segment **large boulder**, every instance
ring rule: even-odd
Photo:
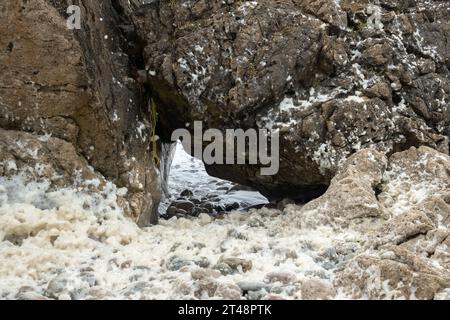
[[[280,171],[274,176],[261,176],[257,165],[211,165],[206,168],[213,175],[256,187],[271,198],[313,196],[325,189],[345,159],[360,149],[371,148],[388,155],[411,147],[428,146],[448,154],[450,127],[450,52],[449,1],[381,1],[378,7],[369,1],[297,0],[280,0],[236,1],[174,0],[170,1],[148,1],[128,8],[139,36],[145,45],[144,56],[149,83],[160,113],[161,136],[167,140],[174,129],[185,127],[192,129],[194,120],[202,120],[205,128],[267,128],[280,130]]]
[[[57,187],[72,184],[80,173],[111,181],[119,187],[127,189],[125,208],[130,216],[142,225],[157,219],[156,210],[160,195],[159,178],[153,161],[150,140],[151,127],[148,98],[142,84],[133,76],[140,67],[140,53],[137,44],[132,41],[133,27],[123,13],[122,2],[128,6],[127,1],[75,1],[81,8],[81,30],[69,30],[66,25],[67,9],[71,1],[39,0],[33,1],[17,0],[5,0],[0,3],[0,117],[1,176],[18,173],[4,169],[15,163],[27,163],[32,168],[39,166],[50,169],[42,172],[39,178],[30,170],[18,170],[28,178],[48,179]],[[53,174],[59,174],[59,178],[55,180]]]
[[[336,233],[341,233],[345,235],[340,241],[334,244],[335,260],[340,262],[334,268],[334,285],[347,296],[355,298],[376,299],[419,299],[448,298],[450,283],[449,261],[450,251],[450,156],[427,147],[413,148],[388,157],[373,149],[364,149],[351,156],[333,179],[327,193],[302,207],[290,206],[285,210],[287,214],[295,214],[291,222],[302,229],[315,228],[323,230],[328,227]],[[352,241],[353,237],[359,241]]]

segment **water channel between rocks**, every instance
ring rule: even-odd
[[[209,176],[202,161],[191,156],[184,150],[182,145],[179,141],[175,147],[175,152],[168,179],[167,188],[168,195],[163,199],[159,208],[159,212],[163,216],[169,217],[175,215],[174,209],[166,215],[167,210],[170,206],[182,208],[189,215],[196,215],[201,212],[214,214],[234,210],[242,210],[254,206],[268,203],[268,200],[258,192],[244,186],[238,185],[232,182]],[[181,214],[186,214],[182,210]]]

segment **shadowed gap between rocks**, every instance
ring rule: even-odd
[[[169,219],[175,216],[180,217],[195,217],[203,213],[215,216],[220,215],[233,210],[244,210],[254,207],[260,207],[269,204],[267,199],[258,192],[252,188],[210,176],[205,169],[203,162],[191,156],[183,149],[182,145],[179,141],[176,143],[165,143],[161,144],[161,174],[163,197],[159,210],[161,217]]]

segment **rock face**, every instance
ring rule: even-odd
[[[377,151],[365,149],[351,156],[333,180],[329,189],[324,195],[302,207],[295,220],[299,227],[304,228],[331,226],[334,230],[343,230],[350,239],[355,233],[365,235],[365,240],[352,244],[348,242],[336,246],[332,261],[339,261],[333,285],[354,298],[385,299],[415,298],[422,299],[430,299],[447,296],[450,285],[449,258],[450,216],[450,157],[427,147],[420,147],[397,153],[388,158]],[[296,208],[292,207],[288,211]]]
[[[151,1],[129,10],[140,38],[145,43],[144,58],[152,91],[159,108],[162,138],[169,139],[171,131],[201,119],[205,128],[268,128],[281,130],[280,171],[275,177],[260,176],[258,166],[208,166],[208,172],[216,176],[255,187],[272,198],[289,197],[312,197],[324,190],[346,158],[362,148],[373,148],[388,155],[411,147],[428,146],[448,154],[450,127],[450,54],[449,1],[381,1],[377,7],[367,1],[299,0],[281,0],[235,1],[175,0],[171,1]]]
[[[150,146],[151,125],[149,121],[148,96],[140,83],[132,77],[134,69],[139,69],[140,57],[132,38],[132,25],[121,12],[123,1],[77,1],[81,8],[81,29],[71,31],[66,26],[68,1],[41,0],[31,1],[5,0],[0,5],[0,125],[2,129],[0,136],[2,176],[8,174],[8,164],[16,163],[18,168],[26,164],[44,168],[39,174],[30,169],[21,171],[28,178],[33,178],[36,173],[41,179],[49,179],[56,187],[73,183],[79,174],[110,180],[118,186],[127,188],[126,206],[128,214],[142,225],[155,220],[156,207],[159,201],[159,179],[152,160]],[[60,175],[55,181],[53,174]]]

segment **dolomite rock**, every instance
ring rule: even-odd
[[[128,190],[126,197],[128,215],[143,225],[155,220],[155,210],[159,200],[159,180],[151,158],[149,135],[150,130],[148,106],[148,99],[141,84],[131,77],[138,61],[132,42],[124,38],[124,29],[130,29],[131,24],[119,11],[123,1],[93,1],[77,1],[81,8],[82,29],[70,31],[66,26],[68,1],[41,0],[31,1],[4,0],[0,5],[0,109],[0,143],[2,147],[2,170],[15,159],[22,166],[41,166],[49,172],[42,171],[40,176],[50,179],[55,188],[71,184],[78,176],[76,169],[81,169],[81,175],[100,177]],[[52,135],[47,142],[40,141],[43,135]],[[61,177],[53,180],[52,173],[62,173]],[[30,173],[26,178],[33,179],[35,173]],[[36,158],[29,154],[32,150],[36,152]]]
[[[203,121],[204,128],[267,128],[281,130],[280,171],[276,176],[260,176],[257,165],[206,166],[210,174],[246,185],[252,185],[273,199],[290,198],[307,200],[322,194],[346,158],[363,148],[375,149],[386,155],[424,145],[448,154],[450,127],[450,54],[449,1],[381,1],[377,7],[367,1],[297,0],[220,1],[175,0],[153,2],[129,8],[128,12],[134,21],[139,38],[145,43],[144,56],[150,87],[159,108],[161,136],[167,140],[174,129],[182,128],[196,120]],[[370,214],[379,215],[379,208],[373,207]]]

